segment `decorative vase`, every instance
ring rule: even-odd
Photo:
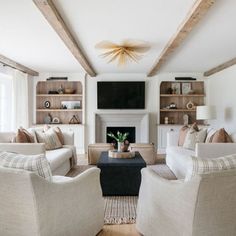
[[[117,144],[117,148],[118,152],[121,152],[121,148],[122,142],[118,142]]]

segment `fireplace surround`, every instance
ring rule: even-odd
[[[110,113],[95,113],[95,142],[98,143],[106,143],[107,141],[107,127],[135,127],[135,142],[138,143],[148,143],[149,141],[149,114],[147,113],[127,113],[117,112],[114,112]]]

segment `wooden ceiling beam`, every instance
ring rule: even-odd
[[[66,25],[63,19],[56,8],[52,1],[53,0],[33,0],[33,1],[38,8],[52,27],[63,41],[73,55],[88,74],[92,77],[96,76],[96,74],[94,70],[85,56],[75,39]]]
[[[154,76],[158,72],[162,65],[166,62],[168,57],[177,49],[197,23],[200,21],[207,12],[212,5],[214,4],[215,0],[197,0],[187,15],[187,16],[181,24],[176,32],[169,41],[157,60],[152,67],[148,74],[149,78],[150,76]]]
[[[224,63],[213,68],[209,70],[204,73],[204,76],[208,77],[209,76],[219,72],[223,70],[236,64],[236,58],[234,58]]]
[[[39,73],[25,66],[10,59],[0,54],[0,63],[2,63],[2,64],[18,70],[33,76],[38,76],[39,74]]]

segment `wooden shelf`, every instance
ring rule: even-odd
[[[71,112],[74,111],[72,112],[78,111],[82,111],[82,109],[36,109],[37,112],[66,112],[67,111]]]
[[[83,99],[83,84],[79,81],[38,81],[36,88],[36,124],[43,124],[45,119],[48,115],[49,112],[52,118],[58,118],[61,124],[68,124],[74,115],[82,124],[84,121],[84,110],[85,108]],[[67,102],[73,101],[78,102],[78,106],[75,106],[76,109],[60,109],[63,101],[69,101]],[[53,91],[57,91],[61,88],[65,90],[68,89],[72,90],[76,93],[70,94],[65,93],[59,94],[52,94],[48,92]],[[48,101],[50,106],[49,108],[45,108],[45,102]],[[74,106],[70,107],[74,108]]]
[[[84,95],[80,94],[38,94],[35,96],[40,97],[81,97]]]
[[[203,97],[206,95],[204,94],[160,94],[160,97]]]
[[[196,112],[196,109],[160,109],[161,112]]]

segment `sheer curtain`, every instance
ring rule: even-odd
[[[6,74],[0,74],[0,131],[14,131],[21,126],[25,127],[27,128],[29,123],[28,116],[29,116],[28,111],[28,75],[24,73],[17,70],[11,70]]]
[[[28,76],[27,74],[17,70],[14,70],[13,77],[12,76],[13,82],[13,130],[15,130],[21,126],[27,128],[29,124],[28,115],[28,88]]]

